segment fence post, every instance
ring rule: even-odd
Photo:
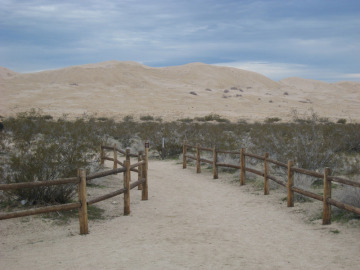
[[[113,169],[117,169],[117,153],[116,144],[114,144],[114,149],[113,150],[114,156],[114,160]]]
[[[245,167],[246,166],[245,163],[245,148],[241,148],[240,163],[241,168],[240,171],[240,185],[244,185],[245,183],[246,174]]]
[[[200,148],[199,150],[200,145],[198,143],[196,146],[196,171],[197,173],[201,173],[200,158]]]
[[[213,179],[218,179],[218,174],[217,159],[218,161],[217,156],[217,147],[216,144],[213,148]]]
[[[142,178],[142,166],[144,165],[140,165],[138,168],[138,180],[141,180]],[[138,162],[141,162],[142,160],[142,153],[144,152],[140,151],[138,153]],[[142,190],[142,184],[141,184],[139,185],[138,186],[138,190]]]
[[[78,169],[79,184],[78,189],[79,200],[81,204],[81,206],[79,209],[79,218],[80,230],[80,234],[88,234],[88,220],[87,209],[86,188],[86,170],[84,169]]]
[[[267,160],[269,157],[269,153],[265,153],[264,160],[264,195],[268,195],[269,193],[270,188],[269,185],[269,181],[268,177],[269,171],[269,165]]]
[[[142,185],[142,200],[148,200],[148,158],[149,142],[145,143],[145,155],[143,158],[145,161],[145,163],[142,168],[143,168],[142,176],[145,180],[145,181]]]
[[[125,150],[126,154],[126,160],[129,160],[130,162],[130,148],[126,148],[126,152]]]
[[[183,169],[186,169],[187,165],[186,160],[187,149],[186,140],[184,140],[183,145]]]
[[[331,198],[331,182],[328,178],[328,177],[331,173],[331,171],[329,168],[325,168],[324,173],[324,185],[323,204],[323,219],[322,224],[325,225],[331,224],[331,204],[328,203],[327,199],[330,198]]]
[[[124,215],[129,215],[130,213],[130,179],[131,175],[130,168],[130,162],[129,160],[125,160],[124,163],[126,170],[124,174],[124,186],[125,190],[124,195]]]
[[[166,155],[165,150],[165,139],[166,138],[162,137],[162,154],[161,155],[163,160],[165,157],[165,153]]]
[[[290,160],[288,162],[287,185],[287,207],[293,207],[294,205],[294,192],[293,192],[292,188],[294,184],[294,172],[292,169],[294,162]]]
[[[100,165],[103,166],[104,166],[104,160],[105,152],[104,154],[103,144],[101,144],[100,151]]]

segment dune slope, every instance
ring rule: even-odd
[[[34,108],[38,108],[54,116],[60,116],[65,113],[71,116],[78,116],[84,113],[119,118],[129,115],[137,117],[150,114],[154,116],[161,116],[165,121],[187,117],[203,116],[212,113],[218,114],[234,121],[244,119],[256,121],[263,120],[268,117],[278,117],[284,120],[291,119],[291,113],[294,109],[301,113],[305,113],[312,109],[320,115],[334,119],[344,118],[360,121],[360,110],[358,104],[360,97],[360,83],[352,82],[329,83],[299,78],[289,78],[276,82],[258,73],[227,67],[216,66],[199,63],[194,63],[178,66],[159,68],[153,68],[134,62],[109,61],[101,63],[70,67],[34,73],[21,74],[13,72],[5,68],[0,68],[0,115],[7,116]]]

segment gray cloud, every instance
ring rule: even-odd
[[[286,1],[274,0],[252,1],[248,0],[218,1],[213,0],[165,1],[126,0],[120,1],[48,1],[44,0],[24,1],[0,0],[0,55],[1,65],[21,72],[117,59],[138,61],[148,65],[159,66],[177,65],[189,62],[222,63],[244,62],[251,63],[263,63],[275,67],[282,62],[287,68],[305,66],[316,72],[311,74],[312,78],[331,80],[334,74],[359,74],[360,39],[358,30],[360,25],[360,4],[354,0],[343,2],[333,0],[311,1]],[[272,78],[285,77],[288,73],[286,68],[282,68],[273,73],[266,73]],[[298,69],[290,69],[302,73]]]

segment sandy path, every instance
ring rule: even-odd
[[[78,235],[78,224],[75,222],[68,226],[48,226],[46,231],[35,222],[44,223],[41,219],[21,224],[23,230],[12,231],[11,224],[14,220],[0,222],[1,236],[0,269],[359,269],[360,233],[359,229],[342,228],[339,234],[330,233],[332,227],[315,224],[307,224],[296,214],[282,204],[277,204],[268,196],[257,196],[246,191],[243,187],[220,180],[212,180],[209,173],[196,174],[193,169],[183,169],[172,161],[150,161],[149,182],[149,201],[140,201],[140,192],[134,189],[131,194],[131,215],[127,217],[122,216],[104,221],[90,222],[90,234],[85,236]],[[121,203],[116,211],[122,211]]]

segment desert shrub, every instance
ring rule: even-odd
[[[268,124],[277,122],[281,121],[281,119],[277,117],[268,117],[270,118],[266,118],[265,123],[269,123]]]
[[[220,117],[216,119],[217,122],[222,123],[230,123],[230,120],[229,120],[225,118]]]
[[[321,188],[323,185],[323,180],[321,179],[302,174],[295,174],[294,181],[294,186],[295,186],[301,189],[309,191],[314,192],[314,188]],[[296,201],[297,201],[303,202],[312,200],[308,197],[301,194],[295,192],[294,197]]]
[[[346,124],[347,120],[343,118],[339,119],[338,119],[337,123],[340,124]]]
[[[290,124],[287,129],[281,126],[264,125],[262,131],[257,138],[252,136],[256,148],[261,148],[263,151],[271,153],[271,156],[284,161],[289,160],[293,160],[296,162],[297,166],[308,169],[315,169],[327,167],[332,167],[336,162],[335,158],[336,146],[325,136],[328,136],[324,128],[310,125],[304,125]]]
[[[351,152],[344,155],[343,153],[342,158],[342,162],[341,167],[342,165],[342,169],[341,173],[344,174],[348,175],[348,177],[355,177],[355,181],[357,176],[358,179],[360,174],[360,155],[352,151]]]
[[[166,147],[162,148],[162,144],[159,144],[155,145],[155,148],[159,154],[162,158],[174,158],[179,156],[182,152],[182,143],[175,140],[168,140],[165,142],[165,146]]]
[[[205,122],[205,120],[206,122],[205,117],[195,117],[195,120],[201,122]]]
[[[193,122],[193,119],[188,117],[186,118],[184,118],[177,120],[181,122],[188,123]]]
[[[204,118],[205,121],[217,121],[218,119],[222,119],[221,118],[219,115],[215,114],[208,114],[210,115],[206,115]]]
[[[339,188],[337,188],[333,191],[334,195],[333,194],[334,199],[347,204],[360,208],[360,188],[345,185]],[[334,207],[333,206],[332,220],[335,221],[345,222],[348,221],[355,219],[360,219],[360,216],[348,211]]]
[[[106,121],[109,119],[106,117],[98,117],[97,120],[100,121]]]
[[[51,120],[54,118],[50,115],[45,115],[42,117],[46,120]]]
[[[220,115],[216,114],[210,114],[208,115],[207,115],[203,117],[196,117],[195,120],[201,122],[207,122],[214,121],[222,123],[227,123],[231,122],[227,119],[221,117]]]
[[[123,121],[126,122],[130,122],[134,121],[134,117],[131,115],[127,115],[123,117]]]
[[[337,127],[341,136],[342,142],[340,146],[340,151],[344,152],[348,152],[350,151],[359,153],[360,149],[360,125],[359,123],[357,124],[351,124],[341,125],[341,127]]]
[[[140,120],[145,121],[153,121],[154,119],[154,117],[150,115],[145,115],[147,116],[142,116],[141,115]]]
[[[260,125],[251,133],[251,137],[254,144],[254,150],[265,152],[269,152],[271,156],[279,160],[294,160],[297,166],[308,169],[321,169],[325,167],[332,167],[336,171],[339,157],[338,152],[346,147],[347,142],[344,137],[343,130],[339,129],[333,123],[320,123],[316,115],[312,115],[311,118],[301,120],[297,118],[294,123],[280,124],[266,124]],[[333,144],[335,140],[337,143]]]
[[[345,185],[341,188],[336,189],[334,193],[335,193],[334,196],[336,198],[341,202],[360,208],[360,188],[356,187],[348,186],[349,185]]]
[[[240,119],[236,122],[239,124],[247,124],[247,121],[244,119]]]
[[[15,118],[7,119],[7,131],[5,135],[7,141],[6,154],[8,158],[4,159],[3,169],[0,176],[8,183],[29,182],[52,180],[59,178],[70,177],[76,176],[78,168],[87,168],[88,171],[95,168],[94,164],[98,164],[97,158],[98,154],[98,147],[101,142],[96,125],[89,120],[79,119],[75,121],[69,121],[64,118],[59,119],[56,121],[45,121],[44,117],[33,111],[29,113],[21,114]],[[76,187],[69,185],[54,186],[30,189],[15,190],[7,194],[19,200],[24,200],[30,203],[62,203],[70,201]]]

